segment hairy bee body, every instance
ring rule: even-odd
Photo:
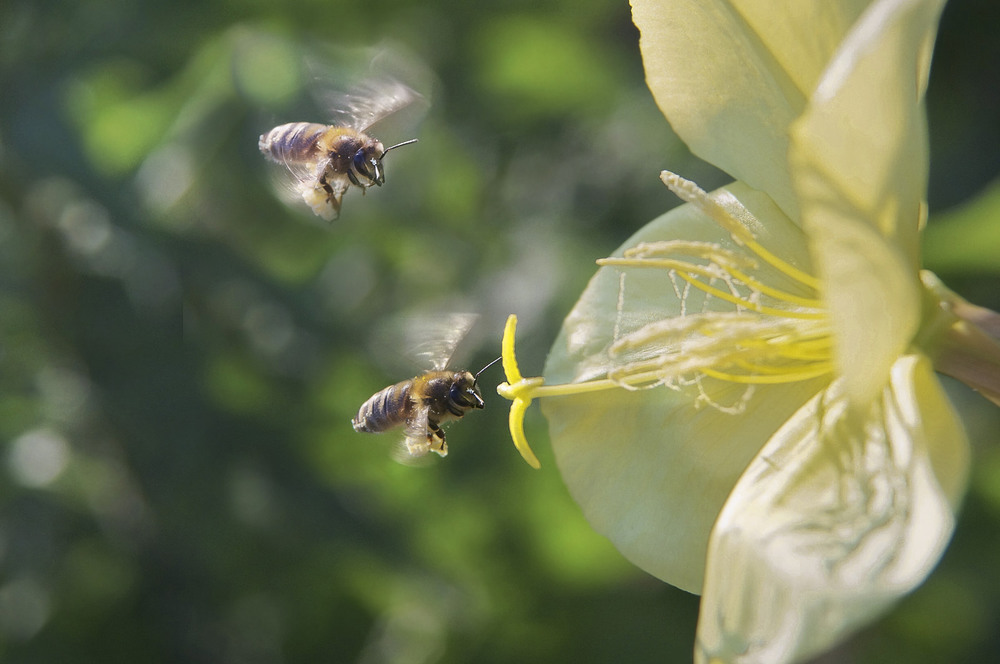
[[[413,411],[413,404],[410,399],[410,394],[415,378],[412,378],[387,387],[371,396],[359,409],[358,414],[351,422],[356,432],[379,433],[395,428],[404,424]]]
[[[336,126],[305,122],[298,122],[279,125],[260,137],[259,148],[269,159],[278,163],[294,162],[318,164],[332,149]],[[358,132],[341,127],[341,134],[357,134]],[[338,166],[343,170],[343,166],[337,163],[334,168]]]
[[[318,216],[330,221],[338,217],[343,196],[352,184],[365,192],[369,187],[384,185],[385,177],[382,161],[386,153],[394,148],[413,143],[414,139],[386,147],[382,142],[366,133],[373,124],[408,105],[421,96],[396,80],[373,80],[343,98],[344,108],[338,110],[341,121],[334,124],[295,122],[277,126],[259,137],[259,149],[269,159],[285,166],[292,177],[296,191]]]
[[[259,148],[270,160],[299,169],[298,189],[304,200],[318,216],[331,222],[339,216],[343,196],[351,184],[365,190],[372,186],[381,186],[385,180],[382,162],[386,149],[381,141],[348,127],[300,122],[281,125],[260,137]]]
[[[360,408],[352,423],[355,431],[373,433],[384,432],[400,426],[405,426],[405,443],[410,456],[421,456],[431,451],[441,456],[447,456],[447,445],[445,435],[440,425],[447,421],[459,419],[470,409],[483,409],[484,403],[474,375],[467,371],[432,370],[385,388],[368,399]]]

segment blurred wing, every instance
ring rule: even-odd
[[[425,468],[433,465],[433,456],[424,452],[416,455],[410,451],[410,439],[406,438],[400,438],[397,442],[392,453],[392,459],[399,464],[411,467],[418,467]]]
[[[306,167],[299,163],[285,163],[283,169],[272,169],[270,176],[271,185],[281,200],[290,207],[297,208],[304,202],[311,209],[313,213],[327,221],[334,221],[339,215],[342,199],[348,187],[343,181],[331,179],[328,183],[332,193],[326,192],[319,184],[318,178]]]
[[[478,318],[478,315],[470,313],[451,313],[435,316],[422,317],[411,321],[407,327],[406,346],[420,364],[433,370],[442,370],[447,367],[459,344],[466,336]]]
[[[389,77],[369,79],[345,93],[327,93],[322,101],[326,107],[331,109],[331,120],[335,124],[352,128],[364,132],[381,120],[406,108],[423,97],[411,88],[397,80]]]
[[[468,333],[478,319],[478,314],[444,311],[431,305],[422,305],[417,313],[400,313],[380,320],[375,326],[368,343],[371,354],[387,376],[399,376],[424,371],[445,369],[457,354],[464,356],[476,340]],[[454,306],[456,303],[450,301],[445,304]],[[461,353],[455,352],[461,344]]]
[[[400,441],[393,456],[396,461],[405,465],[426,465],[428,453],[432,450],[432,441],[428,441],[428,419],[429,407],[425,405],[420,405],[415,410],[414,414],[406,424],[404,430],[404,436]]]
[[[384,42],[368,48],[324,45],[314,49],[306,59],[306,68],[312,80],[310,87],[313,97],[324,111],[332,114],[331,120],[336,124],[364,132],[383,119],[393,116],[392,127],[380,127],[379,131],[394,129],[403,134],[411,134],[419,120],[429,107],[429,96],[434,80],[433,74],[418,55],[399,44]]]

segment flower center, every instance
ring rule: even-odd
[[[741,412],[757,386],[808,380],[833,373],[833,343],[826,310],[816,292],[818,279],[765,249],[748,226],[758,223],[736,198],[727,192],[711,196],[695,184],[666,171],[660,177],[671,190],[721,226],[729,234],[739,251],[711,242],[677,240],[639,243],[620,256],[598,260],[598,265],[621,267],[617,316],[612,341],[607,350],[607,370],[605,376],[574,383],[545,385],[542,378],[522,378],[514,356],[515,316],[509,317],[503,340],[503,364],[508,381],[498,386],[498,393],[513,401],[510,417],[511,436],[525,460],[534,467],[540,467],[523,434],[523,415],[535,397],[563,396],[607,389],[645,389],[665,385],[675,390],[693,386],[699,391],[695,404],[706,404],[726,412]],[[628,289],[627,276],[635,269],[666,270],[680,306],[679,313],[623,331],[623,304]],[[715,398],[719,381],[744,387],[742,397],[722,404]]]

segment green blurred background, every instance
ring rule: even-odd
[[[629,8],[623,0],[344,2],[4,0],[0,7],[0,548],[0,660],[7,662],[340,662],[417,664],[427,662],[685,662],[691,659],[698,600],[634,569],[583,520],[555,471],[541,415],[530,411],[527,430],[544,467],[534,472],[519,459],[506,433],[506,403],[494,394],[498,367],[483,375],[487,407],[449,429],[451,456],[416,469],[391,461],[392,437],[355,434],[349,420],[367,396],[421,368],[401,368],[390,334],[400,315],[454,309],[482,314],[463,365],[476,369],[497,355],[503,318],[519,314],[519,355],[526,375],[540,372],[547,346],[601,257],[676,201],[656,178],[667,167],[712,189],[727,176],[691,157],[660,116],[646,89]],[[1000,21],[988,0],[955,1],[945,10],[929,98],[932,156],[927,262],[951,287],[974,301],[1000,310]],[[433,104],[417,131],[421,143],[392,153],[385,188],[347,194],[341,219],[329,227],[302,207],[286,208],[269,184],[274,171],[257,152],[257,135],[282,122],[325,119],[309,109],[304,55],[336,47],[359,48],[389,41],[434,74],[422,83]],[[978,459],[956,537],[937,572],[890,615],[821,661],[1000,662],[1000,421],[997,410],[961,386],[949,385],[967,422]]]

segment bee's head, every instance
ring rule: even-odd
[[[456,373],[456,378],[453,383],[450,392],[450,397],[455,403],[473,408],[484,408],[484,402],[478,386],[478,377],[487,369],[501,360],[499,357],[486,365],[474,375],[467,371]]]
[[[484,402],[476,380],[476,376],[467,371],[456,372],[455,377],[449,391],[449,397],[452,402],[464,408],[473,408],[480,409],[484,408]]]
[[[354,155],[351,166],[348,171],[348,176],[352,183],[360,187],[366,188],[374,185],[381,186],[385,180],[384,170],[382,166],[382,160],[387,152],[398,147],[417,142],[416,138],[385,148],[380,141],[375,140],[365,144]]]

